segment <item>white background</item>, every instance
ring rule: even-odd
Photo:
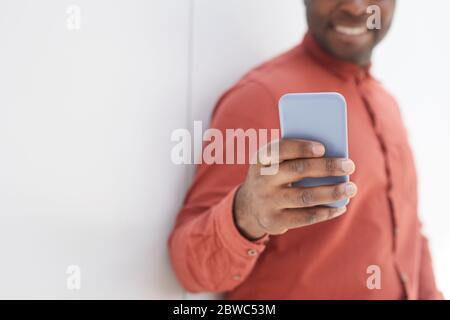
[[[170,160],[170,133],[177,128],[191,128],[194,120],[208,121],[211,109],[220,94],[250,68],[298,43],[305,29],[302,0],[1,0],[0,8],[0,298],[131,298],[144,299],[197,298],[206,296],[187,295],[179,286],[171,270],[167,253],[167,237],[194,168],[173,165]],[[450,66],[450,44],[446,22],[450,3],[444,0],[400,1],[393,31],[376,52],[375,73],[399,99],[416,155],[420,178],[421,214],[431,244],[438,283],[448,298],[450,292],[450,214],[448,203],[450,116],[448,93]],[[66,285],[68,265],[78,265],[81,269],[81,290],[67,290]],[[67,7],[73,4],[81,7],[81,30],[67,30]]]

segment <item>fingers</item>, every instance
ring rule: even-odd
[[[280,213],[280,225],[283,225],[282,229],[290,229],[302,227],[326,221],[336,218],[340,216],[346,212],[346,207],[337,208],[333,208],[323,207],[318,206],[318,207],[305,208],[299,209],[287,209]]]
[[[274,178],[273,182],[280,185],[285,184],[292,183],[307,177],[317,177],[340,176],[344,176],[353,173],[355,169],[355,165],[352,160],[339,158],[320,158],[318,159],[299,159],[284,161],[280,166],[278,174]]]
[[[325,149],[323,145],[319,142],[311,141],[307,140],[293,139],[284,139],[282,140],[274,141],[269,144],[261,149],[260,148],[259,157],[260,163],[264,165],[275,164],[288,160],[303,158],[311,158],[322,157],[325,153]]]
[[[300,188],[288,187],[280,191],[281,193],[280,208],[301,208],[327,204],[352,197],[356,195],[357,189],[356,185],[351,182],[328,186],[323,186],[307,188]]]

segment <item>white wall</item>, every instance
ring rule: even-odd
[[[180,205],[193,168],[172,165],[170,161],[170,133],[176,128],[191,127],[193,120],[208,120],[210,111],[220,94],[250,68],[297,43],[305,29],[301,0],[38,0],[3,0],[0,4],[0,227],[0,297],[57,298],[204,298],[205,295],[186,295],[174,279],[167,257],[166,239],[177,210]],[[446,38],[444,14],[450,6],[445,0],[432,0],[441,7],[438,11],[418,0],[399,1],[399,13],[392,33],[377,53],[376,73],[400,99],[417,157],[422,186],[421,203],[423,220],[430,237],[440,287],[450,296],[450,251],[450,238],[446,232],[450,219],[445,206],[446,177],[450,178],[450,171],[439,171],[449,156],[448,146],[449,128],[445,123],[450,113],[445,95],[446,75],[450,70],[449,54],[450,46]],[[82,289],[71,291],[66,288],[66,267],[80,265]],[[67,7],[72,3],[81,7],[81,30],[66,29]],[[416,24],[420,12],[423,23]]]
[[[130,1],[84,0],[68,1],[54,0],[0,1],[0,91],[0,250],[1,254],[0,297],[69,298],[181,298],[183,293],[172,274],[167,259],[166,240],[174,215],[180,204],[184,190],[183,179],[186,169],[170,164],[170,135],[173,129],[185,126],[187,117],[188,39],[190,3],[186,1],[170,0],[157,1],[137,0]],[[69,31],[66,27],[66,7],[74,2],[82,9],[81,30]],[[78,265],[81,269],[81,291],[70,291],[66,289],[67,265]]]

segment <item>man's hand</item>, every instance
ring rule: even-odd
[[[297,228],[321,222],[335,218],[341,215],[346,211],[346,207],[338,208],[330,208],[322,205],[355,196],[357,190],[356,185],[352,182],[328,186],[312,187],[308,188],[302,187],[292,187],[291,184],[305,177],[345,176],[354,172],[355,168],[354,162],[348,159],[332,158],[323,158],[325,151],[324,146],[318,142],[303,140],[282,140],[273,142],[270,145],[277,143],[279,148],[279,171],[274,175],[261,175],[260,170],[263,165],[260,161],[256,164],[250,166],[246,179],[237,192],[234,204],[234,213],[237,226],[241,233],[251,241],[262,237],[266,234],[276,235],[285,233],[290,229]]]

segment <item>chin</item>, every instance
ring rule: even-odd
[[[375,45],[375,33],[369,33],[361,37],[346,37],[341,35],[337,36],[333,34],[328,38],[328,46],[329,50],[337,57],[341,59],[350,61],[359,64],[365,64],[369,63],[372,51]]]
[[[356,64],[364,65],[369,63],[370,62],[371,54],[372,50],[362,49],[364,50],[355,50],[357,49],[352,50],[351,48],[343,48],[340,50],[336,50],[332,52],[337,58],[355,63]]]

